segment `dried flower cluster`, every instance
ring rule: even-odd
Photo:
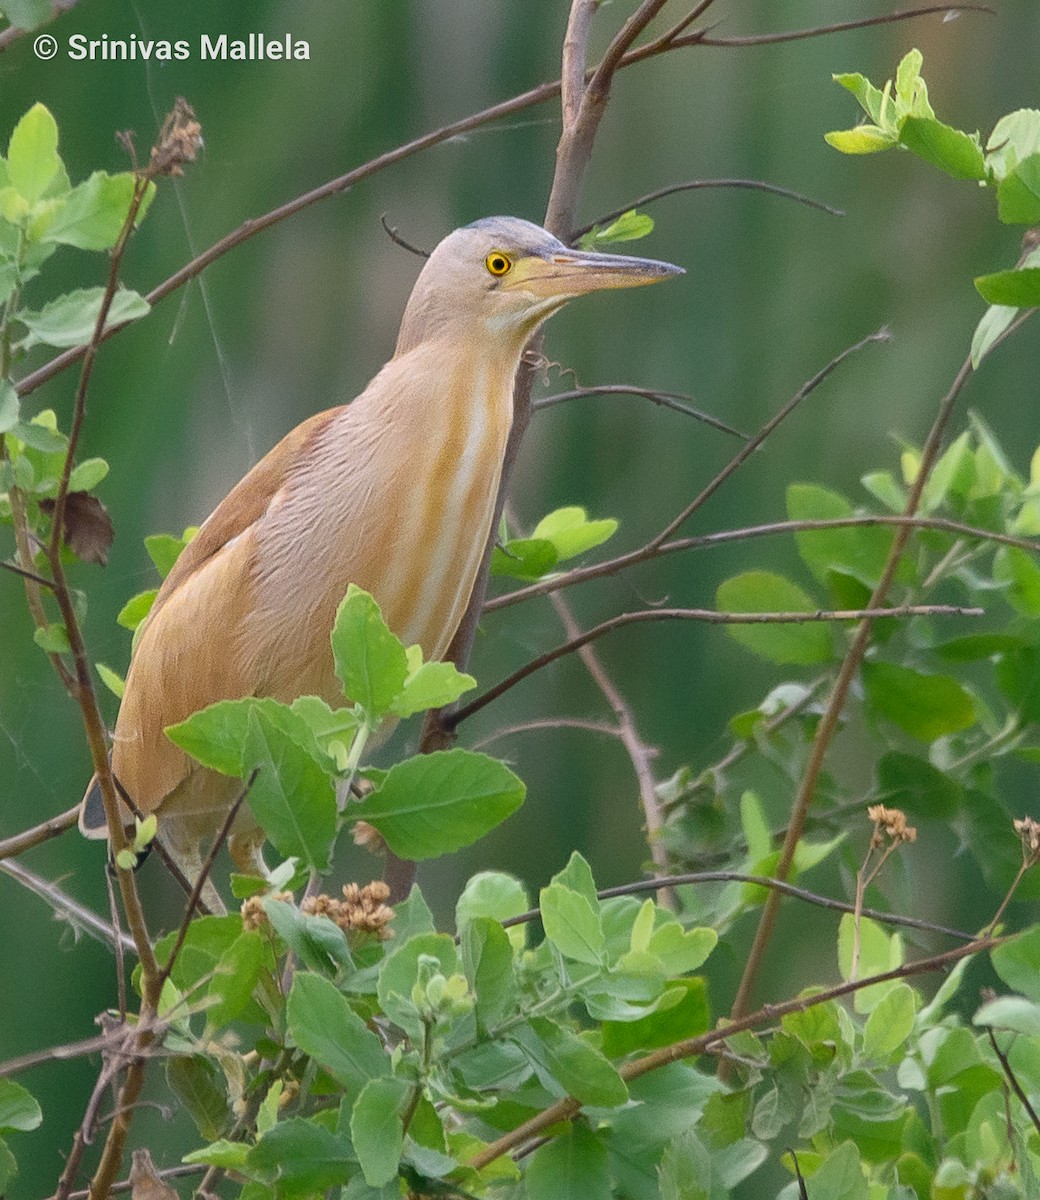
[[[241,907],[241,913],[244,930],[256,930],[268,924],[268,918],[262,903],[264,897],[254,896],[245,900]],[[293,899],[292,893],[288,892],[273,893],[270,898],[281,901],[292,903]]]
[[[160,175],[183,176],[183,163],[195,161],[198,151],[202,146],[201,126],[191,106],[183,98],[178,97],[172,110],[166,117],[161,128],[157,143],[152,147],[148,171],[149,177]]]
[[[905,813],[899,809],[890,809],[881,804],[868,806],[868,816],[874,824],[874,830],[871,842],[872,848],[882,848],[886,843],[886,838],[889,844],[911,843],[916,840],[917,832],[916,827],[908,825]]]
[[[393,937],[393,931],[388,927],[394,916],[394,910],[386,904],[390,894],[389,886],[382,881],[375,881],[363,886],[353,883],[344,884],[342,900],[325,895],[320,895],[304,900],[301,911],[308,914],[326,916],[346,932],[375,934],[381,941]]]
[[[1014,819],[1013,826],[1022,843],[1024,859],[1028,865],[1033,865],[1040,860],[1040,823],[1032,818]]]

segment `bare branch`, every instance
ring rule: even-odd
[[[76,901],[55,884],[38,876],[19,863],[6,860],[0,862],[0,870],[42,899],[56,914],[78,930],[85,932],[110,946],[118,942],[125,949],[136,954],[135,942],[128,935],[117,931],[88,908]]]
[[[775,872],[778,879],[785,879],[789,875],[828,749],[838,726],[848,693],[868,647],[873,627],[873,619],[867,616],[859,625],[843,661],[813,739],[801,784],[792,806],[792,814]],[[914,517],[920,505],[925,485],[938,457],[944,434],[958,397],[972,375],[970,356],[962,365],[943,399],[922,450],[920,467],[910,490],[904,512],[907,517]],[[779,905],[779,893],[770,893],[765,904],[734,1002],[732,1016],[737,1019],[747,1010],[751,993],[774,928]],[[869,604],[873,608],[883,605],[893,583],[912,531],[910,525],[901,525],[896,530],[881,579],[872,593]]]
[[[554,394],[532,401],[532,409],[536,411],[581,398],[614,395],[630,395],[646,399],[653,403],[693,418],[721,431],[746,441],[749,437],[716,417],[692,406],[687,402],[691,399],[686,394],[640,387],[633,385],[618,384],[578,388]]]
[[[611,559],[559,573],[491,599],[485,603],[485,611],[492,611],[594,579],[614,575],[627,568],[668,554],[711,547],[773,535],[859,527],[908,527],[912,530],[932,530],[1013,547],[1032,553],[1040,553],[1040,541],[1018,537],[972,526],[945,518],[870,514],[850,517],[779,521],[671,540],[654,547],[646,545]]]
[[[846,215],[844,211],[798,192],[760,180],[737,178],[722,178],[718,179],[692,180],[674,183],[647,193],[617,208],[599,216],[591,222],[572,231],[569,243],[575,242],[597,226],[608,224],[632,209],[644,207],[662,198],[681,192],[712,189],[750,189],[783,197],[834,216],[842,217]]]
[[[454,728],[463,720],[475,713],[538,670],[575,651],[604,635],[631,624],[676,620],[689,620],[715,624],[759,625],[828,622],[868,621],[879,618],[904,618],[914,616],[983,616],[985,611],[980,608],[945,605],[903,605],[892,607],[873,606],[861,609],[839,610],[752,612],[743,613],[693,608],[659,608],[619,614],[604,621],[578,636],[532,660],[477,698],[459,708],[445,718],[450,728]]]
[[[843,913],[852,913],[855,907],[852,903],[821,895],[775,878],[733,871],[705,871],[669,875],[633,881],[629,883],[599,890],[595,893],[600,900],[659,891],[668,887],[697,886],[712,883],[739,883],[763,887],[822,908]],[[881,923],[949,937],[965,942],[972,942],[978,934],[955,929],[921,919],[870,908],[862,908],[862,914]],[[525,924],[540,918],[540,909],[534,909],[504,920],[503,927]]]
[[[63,813],[27,830],[0,841],[0,860],[17,856],[29,849],[59,835],[75,825],[78,819],[79,809],[78,805]]]
[[[386,212],[380,215],[380,222],[384,230],[393,242],[415,255],[421,258],[428,259],[430,256],[430,251],[421,249],[406,241],[399,233],[396,227],[389,225]]]
[[[987,5],[969,3],[952,5],[946,4],[924,6],[895,11],[888,14],[779,33],[741,36],[722,38],[695,34],[687,38],[678,37],[672,40],[672,46],[691,44],[731,48],[779,44],[900,22],[928,15],[943,15],[970,12],[996,15],[995,10]]]

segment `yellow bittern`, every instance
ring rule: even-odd
[[[160,842],[190,881],[201,871],[200,841],[215,835],[240,789],[240,783],[202,768],[164,736],[164,728],[219,700],[259,695],[290,702],[300,695],[315,694],[335,706],[344,700],[331,655],[330,635],[337,606],[352,582],[374,595],[389,626],[406,645],[419,643],[427,660],[442,659],[467,607],[492,523],[512,416],[514,378],[526,343],[538,326],[574,296],[597,290],[648,284],[682,272],[679,268],[653,260],[572,250],[534,223],[495,216],[454,231],[438,245],[421,271],[404,312],[394,356],[354,402],[316,414],[294,429],[240,481],[207,519],[165,580],[138,637],[114,734],[111,764],[119,786],[142,814],[158,813]],[[229,839],[230,856],[245,871],[262,873],[262,833],[244,808]],[[81,809],[80,828],[89,838],[107,836],[99,788],[92,780]]]

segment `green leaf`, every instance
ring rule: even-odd
[[[1040,1005],[1021,996],[1002,996],[988,1002],[977,1011],[973,1019],[973,1024],[991,1027],[1020,1034],[1030,1038],[1040,1038]]]
[[[419,934],[410,938],[386,957],[379,972],[378,995],[385,1014],[415,1036],[421,1036],[421,1026],[412,999],[412,987],[419,981],[421,960],[430,960],[439,964],[439,972],[446,976],[454,974],[458,968],[458,956],[454,940],[446,934]]]
[[[1009,987],[1040,1004],[1040,925],[1033,925],[991,951],[990,955],[994,970]]]
[[[404,1135],[401,1111],[408,1089],[405,1081],[387,1077],[370,1080],[364,1087],[353,1106],[350,1121],[351,1139],[366,1181],[371,1187],[382,1187],[397,1176],[403,1149]]]
[[[7,166],[11,184],[28,204],[33,205],[43,197],[52,181],[63,167],[57,151],[58,131],[54,117],[43,104],[37,103],[20,119],[12,133],[8,147]]]
[[[874,124],[863,124],[847,130],[827,132],[824,136],[826,142],[839,152],[850,155],[863,155],[876,153],[887,150],[897,144],[896,135]]]
[[[344,931],[326,916],[301,913],[292,903],[267,895],[261,899],[262,906],[276,932],[294,954],[314,972],[332,973],[341,968],[352,969],[353,964]]]
[[[866,77],[858,73],[832,74],[832,79],[855,96],[864,110],[871,120],[876,123],[880,122],[881,116],[883,94],[881,90],[872,85]]]
[[[214,1002],[206,1011],[207,1032],[211,1033],[242,1015],[252,998],[252,994],[265,967],[273,967],[269,944],[257,930],[245,930],[220,957],[207,990],[207,1001]]]
[[[128,214],[135,187],[135,176],[128,171],[113,176],[98,170],[70,192],[42,234],[40,240],[50,243],[63,244],[91,251],[101,251],[111,249],[118,239]],[[155,183],[148,183],[148,193],[142,203],[138,219],[139,223],[155,190]]]
[[[602,1053],[571,1031],[544,1017],[534,1017],[511,1034],[510,1038],[519,1045],[531,1062],[543,1084],[558,1093],[572,1096],[583,1104],[599,1107],[615,1107],[628,1102],[628,1089],[615,1068]]]
[[[867,1179],[861,1166],[859,1151],[853,1141],[846,1141],[828,1156],[820,1168],[811,1176],[810,1191],[813,1200],[868,1200],[869,1191]]]
[[[582,236],[579,242],[580,248],[590,250],[602,245],[641,239],[651,233],[654,228],[654,220],[647,214],[631,209],[621,215],[607,226],[597,226]]]
[[[608,540],[618,529],[618,521],[612,518],[589,521],[585,508],[570,506],[555,510],[541,519],[532,533],[532,539],[547,540],[552,543],[559,561],[564,561],[584,553]]]
[[[500,1020],[516,1005],[516,987],[513,974],[513,947],[506,932],[498,922],[488,917],[478,917],[467,921],[462,925],[459,939],[463,969],[476,998],[475,1010],[479,1027],[484,1031]]]
[[[592,965],[602,965],[604,956],[605,938],[601,916],[585,896],[562,884],[553,883],[541,890],[539,904],[543,926],[547,938],[564,957]]]
[[[69,348],[89,343],[93,337],[100,312],[105,289],[99,287],[74,291],[63,295],[50,302],[37,312],[19,311],[17,319],[28,328],[28,335],[19,343],[24,350],[40,344],[58,348]],[[145,316],[150,310],[148,302],[136,292],[129,289],[120,288],[114,295],[105,322],[105,330]]]
[[[928,117],[909,116],[900,125],[899,139],[901,143],[925,161],[957,179],[984,180],[987,174],[985,162],[978,136],[973,136]]]
[[[517,579],[526,582],[538,580],[548,573],[556,566],[558,559],[555,547],[547,539],[510,539],[500,546],[496,545],[493,550],[490,570],[492,575]]]
[[[240,1170],[244,1168],[251,1148],[249,1143],[239,1141],[233,1142],[223,1138],[211,1144],[186,1154],[183,1159],[184,1163],[207,1164],[230,1170]]]
[[[94,667],[100,678],[108,690],[120,700],[123,696],[125,688],[125,679],[104,663],[97,662]]]
[[[96,457],[87,459],[76,465],[70,475],[68,492],[90,492],[109,474],[109,465],[104,459]]]
[[[976,722],[975,705],[970,695],[952,676],[928,675],[894,663],[867,661],[862,665],[862,676],[868,701],[875,715],[890,721],[914,737],[927,742],[970,727]]]
[[[1019,613],[1028,617],[1040,616],[1040,568],[1032,556],[1019,548],[1002,546],[997,551],[994,557],[993,570],[994,581],[1005,586],[1005,594],[1009,604]]]
[[[889,935],[872,919],[864,917],[858,922],[860,952],[857,975],[858,979],[886,973],[901,966],[903,959],[902,941],[898,934]],[[857,922],[852,913],[845,913],[839,923],[838,954],[839,967],[843,980],[850,980]],[[897,985],[895,981],[865,987],[855,993],[854,1006],[857,1012],[868,1013]]]
[[[973,283],[981,296],[990,304],[1020,308],[1028,308],[1040,306],[1040,267],[1026,267],[1019,269],[1001,271],[976,277]]]
[[[1035,224],[1040,222],[1040,154],[1034,153],[1021,160],[1011,172],[997,185],[998,214],[1001,221],[1007,223]]]
[[[516,878],[501,872],[486,871],[478,873],[470,878],[456,904],[456,927],[463,933],[465,923],[487,917],[499,923],[531,910],[532,905],[529,896],[523,884]],[[506,933],[513,948],[518,951],[522,950],[527,939],[524,926],[512,926]]]
[[[714,929],[700,928],[685,930],[677,922],[669,921],[656,928],[650,939],[648,952],[661,960],[668,975],[686,974],[700,967],[708,958],[718,943],[718,935]]]
[[[42,1122],[42,1112],[38,1103],[29,1091],[21,1085],[9,1079],[3,1078],[0,1082],[0,1133],[27,1132],[36,1129]]]
[[[964,790],[959,784],[922,757],[893,750],[882,756],[877,763],[877,790],[886,805],[902,809],[912,818],[950,821],[957,814],[964,802]]]
[[[193,714],[184,721],[165,730],[167,737],[203,765],[227,775],[247,778],[252,768],[247,766],[244,752],[249,731],[249,717],[254,710],[263,714],[266,721],[275,726],[319,763],[322,754],[310,723],[302,713],[272,698],[245,697],[237,700],[219,701]]]
[[[272,1175],[277,1182],[278,1200],[309,1200],[345,1183],[356,1169],[355,1161],[348,1141],[331,1133],[321,1125],[301,1118],[291,1118],[280,1122],[264,1135],[246,1157],[246,1168]]]
[[[462,673],[451,662],[429,662],[423,664],[407,678],[402,691],[393,700],[390,710],[395,716],[404,718],[419,712],[441,707],[454,702],[464,693],[476,687],[476,681],[472,676]]]
[[[381,833],[393,853],[405,859],[420,860],[451,853],[477,840],[511,815],[522,804],[526,790],[522,781],[499,760],[458,748],[409,758],[392,766],[382,781],[361,802],[348,806],[347,819],[368,821]]]
[[[831,572],[838,571],[852,576],[868,587],[874,587],[881,578],[894,535],[888,528],[854,527],[799,532],[794,536],[800,556],[818,581],[825,583]],[[849,518],[855,513],[850,503],[840,494],[816,485],[793,484],[788,487],[786,495],[788,518],[794,521]]]
[[[987,142],[987,165],[999,182],[1015,170],[1020,162],[1040,152],[1040,109],[1019,109],[1005,115],[996,124]]]
[[[20,408],[18,395],[13,385],[5,380],[0,380],[0,434],[6,433],[14,429],[19,422]]]
[[[332,634],[332,644],[336,673],[343,685],[346,696],[361,707],[371,718],[378,719],[386,714],[403,688],[408,674],[408,662],[404,647],[388,628],[374,598],[352,583],[339,607]]]
[[[45,423],[43,419],[45,415],[54,416],[48,409],[47,412],[39,414],[29,422],[18,421],[13,430],[14,435],[27,446],[45,454],[65,454],[69,440],[50,423]]]
[[[603,1051],[613,1059],[636,1051],[656,1049],[705,1032],[711,1027],[711,1016],[706,983],[701,977],[681,980],[670,986],[648,1015],[629,1021],[604,1021],[603,1026]]]
[[[335,1079],[351,1095],[357,1095],[369,1081],[388,1076],[391,1071],[390,1060],[378,1037],[365,1023],[331,982],[315,974],[297,972],[286,1006],[286,1018],[289,1031],[296,1044]]]
[[[1040,651],[1031,647],[1024,649],[1008,651],[1000,656],[995,665],[995,679],[1001,690],[1018,712],[1022,725],[1040,720]]]
[[[884,995],[870,1014],[865,1025],[863,1049],[865,1055],[871,1058],[884,1061],[906,1041],[913,1029],[916,1015],[916,998],[912,989],[906,984],[899,984]]]
[[[150,612],[158,593],[158,589],[149,589],[132,597],[122,608],[116,618],[117,624],[134,632],[141,625]]]
[[[204,1139],[211,1142],[216,1140],[228,1124],[229,1108],[225,1079],[213,1060],[202,1054],[192,1055],[177,1055],[168,1059],[166,1066],[167,1083],[181,1105],[188,1113]]]
[[[63,654],[69,652],[71,648],[66,627],[61,623],[54,623],[44,627],[35,629],[33,634],[34,640],[39,647],[49,654]]]
[[[732,638],[754,653],[774,663],[807,665],[827,661],[832,657],[832,639],[830,630],[821,621],[802,624],[727,625],[727,632]],[[722,612],[745,613],[778,611],[816,612],[819,608],[801,588],[782,576],[766,571],[749,571],[724,581],[717,590],[716,606]]]
[[[161,578],[166,579],[180,555],[186,547],[190,537],[179,538],[168,534],[157,534],[145,537],[144,542],[145,548]],[[191,531],[185,530],[186,535]]]
[[[551,878],[550,883],[563,885],[585,897],[595,909],[599,904],[595,882],[589,862],[578,852],[573,850],[565,867]]]
[[[526,1194],[528,1200],[609,1200],[616,1194],[612,1188],[606,1147],[585,1125],[571,1122],[556,1136],[535,1151],[525,1172]]]
[[[879,501],[892,511],[900,513],[904,510],[906,501],[906,493],[896,481],[892,473],[888,471],[879,471],[866,474],[860,478],[864,488]]]
[[[259,767],[248,797],[248,803],[268,838],[284,859],[295,855],[311,870],[327,870],[336,833],[336,800],[332,781],[315,757],[269,717],[261,707],[255,705],[249,710],[247,736],[243,752],[244,775]]]

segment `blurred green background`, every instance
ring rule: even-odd
[[[1014,263],[1020,231],[996,225],[991,195],[946,179],[903,153],[854,161],[829,150],[821,134],[857,121],[854,100],[831,82],[831,71],[858,70],[884,81],[908,47],[918,45],[939,118],[985,134],[1004,111],[1040,103],[1040,9],[1034,0],[995,0],[993,14],[927,19],[775,47],[685,50],[622,72],[604,121],[584,192],[583,220],[678,179],[739,176],[791,187],[846,210],[841,220],[761,192],[708,191],[671,197],[652,208],[657,230],[637,250],[685,265],[687,276],[662,288],[597,297],[571,307],[549,326],[546,353],[563,367],[549,389],[624,381],[683,392],[741,429],[753,430],[842,347],[887,323],[895,340],[848,363],[698,516],[691,533],[781,517],[786,484],[812,478],[856,495],[861,473],[895,461],[895,435],[920,442],[983,309],[970,277]],[[568,6],[561,0],[322,0],[185,7],[144,0],[86,0],[49,28],[63,49],[52,62],[38,62],[27,37],[0,55],[0,140],[34,100],[54,111],[72,181],[125,164],[113,131],[134,129],[142,155],[175,96],[186,96],[202,121],[206,150],[183,180],[166,184],[125,258],[125,282],[145,291],[235,226],[408,139],[555,76]],[[130,638],[113,620],[128,596],[156,582],[141,537],[198,522],[256,459],[307,414],[354,396],[392,352],[400,313],[419,264],[381,231],[381,212],[413,243],[430,247],[451,228],[492,212],[541,219],[560,125],[555,101],[431,149],[247,242],[103,349],[94,378],[81,452],[108,458],[113,472],[99,490],[118,529],[108,568],[75,567],[73,581],[91,596],[86,634],[93,657],[124,671]],[[735,449],[726,436],[633,398],[603,398],[552,408],[535,419],[515,479],[514,504],[526,525],[564,502],[622,518],[617,548],[638,545],[687,502]],[[527,806],[487,841],[420,873],[439,918],[448,920],[462,880],[482,866],[518,871],[535,890],[577,849],[589,857],[601,886],[637,877],[647,856],[631,766],[614,742],[563,729],[496,741],[529,785]],[[685,762],[700,767],[724,753],[726,717],[759,701],[775,677],[714,628],[661,626],[631,628],[600,644],[603,659],[634,710],[663,779]],[[34,644],[19,582],[0,574],[0,835],[69,808],[91,771],[77,715]],[[0,1059],[91,1034],[93,1015],[114,1002],[112,959],[102,947],[53,922],[46,907],[0,875]],[[790,566],[793,546],[766,541],[669,561],[574,591],[570,600],[583,623],[655,601],[711,607],[717,582],[745,565]],[[197,40],[200,33],[292,35],[310,42],[309,62],[72,62],[63,51],[72,33]],[[43,1128],[12,1142],[23,1167],[12,1197],[50,1192],[97,1066],[80,1060],[25,1076],[45,1108]],[[1025,466],[1040,437],[1035,329],[989,360],[967,395]],[[534,717],[609,715],[575,658],[525,683],[463,728],[466,745]],[[994,907],[969,867],[950,860],[956,842],[935,829],[917,856],[916,911],[972,928]],[[537,602],[487,618],[472,667],[487,684],[562,637],[551,607]],[[881,13],[878,2],[721,1],[711,10],[722,34],[772,31]],[[27,855],[29,866],[103,909],[102,848],[70,834]],[[773,996],[799,986],[815,958],[831,973],[831,925],[787,922],[788,974],[770,978]],[[103,281],[103,258],[65,249],[44,274],[32,299]],[[175,921],[178,895],[152,861],[141,877],[157,925]],[[67,428],[75,379],[69,372],[35,393],[30,411],[52,406]],[[140,1126],[160,1164],[178,1160],[177,1125],[160,1135],[158,1110]],[[598,12],[593,44],[600,49],[634,4],[618,0]],[[346,849],[337,874],[366,880],[378,866]],[[1016,807],[1035,812],[1030,778]]]

